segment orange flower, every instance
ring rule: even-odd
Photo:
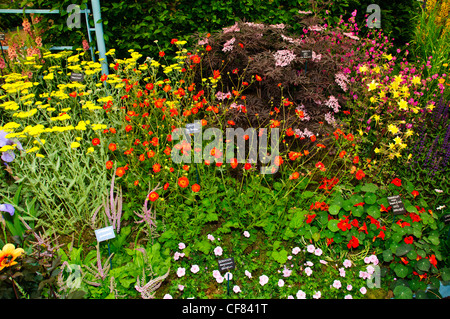
[[[108,170],[111,169],[112,169],[113,165],[113,162],[109,160],[109,161],[106,162],[106,165],[105,165]]]
[[[339,157],[342,158],[346,155],[346,151],[344,151],[346,150],[342,151],[339,153]]]
[[[154,172],[155,173],[161,172],[160,171],[161,169],[161,165],[157,163],[155,163],[152,168]]]
[[[205,48],[206,51],[211,51],[212,49],[213,48],[209,45],[208,44]]]
[[[154,192],[152,192],[148,195],[148,199],[153,202],[157,200],[159,198],[159,194],[153,191]]]
[[[200,190],[200,185],[196,184],[193,184],[192,187],[191,186],[193,192],[199,192]]]
[[[298,179],[300,174],[297,172],[295,172],[291,174],[289,178],[291,180],[293,180]]]
[[[280,156],[276,156],[274,161],[274,165],[279,166],[281,166],[283,162],[283,158]]]
[[[309,151],[308,150],[304,150],[304,154],[305,156],[309,155]]]
[[[110,151],[115,151],[117,148],[116,144],[112,143],[110,143],[108,147]]]
[[[317,162],[315,166],[317,167],[315,168],[319,168],[319,170],[323,171],[327,170],[326,169],[323,163],[321,162]]]
[[[414,198],[419,195],[419,192],[415,190],[414,189],[411,193],[414,197]]]
[[[262,79],[259,75],[255,75],[256,80],[258,81],[262,81]]]
[[[166,183],[163,187],[164,190],[167,190],[169,186],[169,183]]]
[[[165,55],[164,51],[160,51],[159,54],[160,57],[163,57]]]
[[[119,177],[123,176],[125,173],[125,169],[124,167],[120,167],[116,169],[116,175]]]
[[[137,179],[134,183],[135,186],[138,186],[139,182]]]
[[[354,136],[352,134],[348,134],[346,137],[347,140],[349,141],[353,141],[354,140]]]
[[[236,158],[232,158],[234,159],[231,159],[230,164],[233,169],[237,167],[238,163]]]
[[[315,142],[316,140],[316,136],[314,135],[313,134],[310,138],[311,142]]]
[[[359,162],[359,156],[355,156],[353,160],[354,165],[355,164],[358,164]]]
[[[187,177],[183,176],[178,179],[178,184],[181,188],[185,188],[189,185],[189,181]]]
[[[128,132],[132,130],[132,126],[131,125],[127,125],[125,128],[126,132]]]

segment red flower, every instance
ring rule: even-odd
[[[434,254],[432,254],[429,258],[427,257],[432,265],[436,268],[437,262],[436,258]]]
[[[152,192],[148,195],[148,199],[153,202],[157,200],[159,198],[159,194],[153,191],[154,192]]]
[[[231,159],[230,164],[232,168],[236,168],[238,164],[237,160],[238,159],[235,158]]]
[[[315,142],[316,140],[316,136],[314,135],[313,134],[310,138],[311,142]]]
[[[161,169],[161,165],[157,163],[155,163],[152,168],[154,172],[155,173],[161,172],[160,171]]]
[[[100,139],[99,138],[95,138],[92,140],[92,144],[95,146],[99,145],[100,143]]]
[[[401,185],[401,179],[397,178],[396,178],[390,183],[393,184],[396,186],[400,187]]]
[[[211,51],[212,49],[213,48],[209,45],[208,44],[205,48],[206,51]]]
[[[414,240],[412,236],[409,236],[405,238],[404,241],[406,244],[412,244]]]
[[[167,190],[169,186],[169,183],[166,183],[163,187],[164,190]]]
[[[298,179],[300,174],[297,172],[295,172],[291,174],[289,178],[290,180],[297,179]]]
[[[128,132],[132,130],[132,126],[131,125],[127,125],[125,128],[126,132]]]
[[[164,51],[160,51],[159,54],[160,57],[163,57],[165,55]]]
[[[172,39],[170,43],[173,44],[177,42],[179,40],[175,38],[173,39]]]
[[[189,181],[187,177],[183,176],[178,179],[178,184],[181,188],[185,188],[189,185]]]
[[[419,195],[419,192],[415,190],[414,189],[411,193],[414,197],[414,198]]]
[[[108,147],[110,151],[114,152],[117,148],[116,144],[112,143],[110,143]]]
[[[317,162],[315,166],[317,167],[315,168],[319,168],[319,170],[323,171],[327,170],[326,169],[323,163],[321,162]]]
[[[107,161],[105,166],[106,166],[107,169],[112,169],[113,165],[113,162],[109,160],[110,161]]]
[[[359,156],[355,156],[353,160],[354,165],[355,164],[358,164],[359,162]]]
[[[125,169],[124,167],[120,167],[116,169],[116,175],[119,177],[123,176],[125,173]]]
[[[262,81],[262,79],[259,75],[255,75],[256,80],[258,81]]]
[[[354,236],[353,235],[351,239],[347,245],[348,249],[355,248],[357,248],[359,246],[359,242],[358,238],[357,238]]]
[[[365,178],[365,174],[361,169],[357,171],[355,176],[357,180],[361,180],[364,176]]]
[[[307,219],[306,222],[307,224],[311,223],[316,216],[316,214],[312,214],[314,215],[306,215]]]
[[[192,191],[195,192],[199,192],[200,190],[200,185],[196,184],[193,184],[192,187]]]
[[[247,170],[251,169],[251,163],[247,163],[244,165],[244,169]]]

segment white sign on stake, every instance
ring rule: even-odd
[[[109,226],[107,227],[95,230],[95,234],[98,242],[100,242],[114,238],[115,238],[115,234],[114,231],[113,226]]]

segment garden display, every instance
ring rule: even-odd
[[[325,7],[307,3],[291,11],[297,26],[239,19],[214,30],[152,41],[155,56],[147,56],[135,47],[122,54],[110,47],[107,52],[109,74],[102,73],[103,58],[91,58],[89,41],[72,50],[51,51],[41,41],[46,29],[38,27],[42,17],[23,14],[24,41],[8,35],[1,44],[9,46],[0,59],[1,78],[0,91],[0,206],[1,216],[0,257],[0,299],[440,299],[447,298],[450,278],[450,124],[449,51],[450,1],[426,1],[415,15],[416,25],[408,42],[399,46],[383,28],[367,28],[369,14],[350,8],[337,18]],[[253,308],[263,311],[262,302]],[[192,305],[185,312],[196,312]],[[356,22],[363,17],[365,25]]]

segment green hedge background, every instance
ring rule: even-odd
[[[184,39],[197,32],[212,32],[233,24],[238,20],[273,24],[284,23],[292,26],[294,32],[302,30],[295,18],[298,10],[311,10],[314,5],[324,8],[319,13],[325,17],[325,10],[329,10],[332,17],[336,20],[342,13],[347,19],[353,10],[358,10],[357,20],[359,26],[363,26],[367,6],[373,3],[380,5],[382,27],[385,32],[396,39],[396,44],[401,45],[409,41],[413,29],[410,21],[415,13],[420,9],[421,2],[415,0],[385,1],[364,0],[360,1],[346,0],[332,2],[300,0],[157,0],[133,0],[117,1],[101,1],[102,17],[107,49],[116,48],[118,57],[124,57],[128,55],[128,49],[134,49],[146,56],[155,57],[159,51],[153,40],[157,40],[162,50],[168,50],[171,38]],[[53,15],[45,15],[44,21],[50,19],[54,20],[53,26],[45,33],[44,42],[53,45],[70,45],[81,47],[82,40],[87,38],[84,14],[81,18],[82,25],[80,29],[71,30],[66,26],[67,13],[61,16]],[[83,9],[85,5],[91,6],[91,1],[85,0],[65,0],[61,1],[47,0],[37,0],[29,7],[36,8],[50,8],[64,10],[72,3],[80,5]],[[16,27],[21,15],[12,15],[0,14],[0,28],[7,29]],[[4,8],[19,8],[30,4],[30,1],[11,1],[1,0],[0,6]]]

